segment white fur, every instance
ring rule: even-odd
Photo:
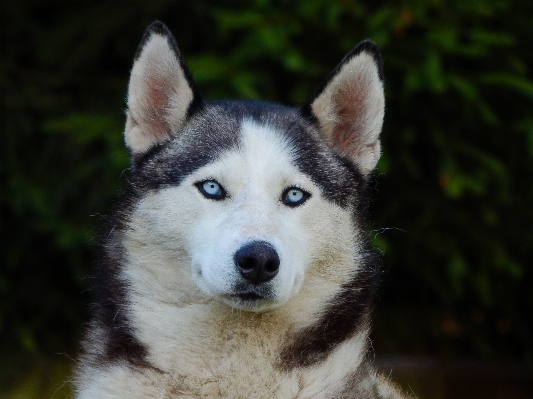
[[[257,398],[266,399],[279,398],[318,399],[335,398],[342,390],[347,370],[355,370],[362,361],[362,349],[365,337],[356,336],[336,350],[324,364],[319,367],[289,372],[283,372],[270,366],[271,358],[265,355],[265,347],[257,346],[258,341],[252,342],[240,329],[233,338],[229,332],[225,338],[228,342],[224,346],[224,358],[217,356],[220,350],[213,353],[209,362],[194,362],[199,358],[198,353],[190,353],[190,358],[186,360],[187,366],[183,368],[186,373],[173,371],[163,373],[149,369],[140,371],[131,369],[125,364],[118,364],[92,374],[86,389],[77,398],[81,399],[109,399],[126,398],[130,399],[173,398],[221,398],[244,399]]]
[[[302,390],[299,397],[306,398],[314,398],[327,391],[329,397],[334,397],[342,391],[346,382],[347,370],[356,371],[363,360],[368,331],[364,330],[356,335],[332,352],[320,367],[310,368],[307,372],[303,373],[303,379]]]

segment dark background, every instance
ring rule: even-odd
[[[415,0],[389,3],[321,0],[291,1],[256,0],[250,1],[35,1],[2,1],[0,80],[1,93],[0,196],[0,398],[70,397],[68,382],[88,308],[87,277],[99,229],[128,176],[128,161],[122,138],[127,81],[135,50],[147,25],[159,18],[171,28],[205,98],[253,98],[294,105],[304,104],[322,80],[351,48],[366,37],[379,43],[385,63],[387,109],[383,134],[383,155],[372,183],[372,238],[382,253],[386,274],[376,302],[373,343],[378,363],[423,398],[531,398],[533,394],[533,271],[533,1],[471,1]]]

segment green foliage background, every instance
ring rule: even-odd
[[[482,0],[472,1],[415,0],[385,3],[357,1],[308,0],[300,2],[275,0],[231,1],[27,1],[2,3],[0,81],[2,91],[0,165],[1,186],[0,353],[0,391],[9,389],[51,359],[67,367],[75,355],[89,300],[86,277],[98,229],[127,177],[128,161],[121,138],[128,74],[136,47],[148,23],[160,18],[171,28],[205,98],[251,98],[296,105],[303,104],[338,61],[359,41],[369,37],[380,45],[385,62],[387,110],[383,136],[383,153],[372,189],[375,244],[383,251],[386,277],[376,304],[373,341],[377,354],[427,354],[449,360],[464,356],[533,364],[533,271],[533,79],[533,2]]]

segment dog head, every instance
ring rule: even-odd
[[[129,85],[125,141],[132,158],[132,189],[136,197],[127,218],[125,249],[131,266],[125,273],[135,288],[148,294],[164,296],[166,301],[183,301],[186,296],[215,300],[236,308],[258,312],[275,308],[298,296],[304,285],[310,290],[331,286],[338,287],[357,274],[358,250],[366,238],[361,231],[357,213],[362,188],[380,156],[380,134],[384,113],[384,101],[381,60],[377,47],[371,42],[363,42],[347,55],[308,104],[298,109],[257,102],[229,101],[207,102],[202,99],[172,35],[163,24],[156,22],[149,27],[136,54]]]

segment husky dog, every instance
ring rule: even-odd
[[[165,25],[157,21],[148,28],[135,56],[128,92],[125,142],[131,156],[131,181],[115,212],[111,231],[104,242],[104,255],[95,269],[95,310],[75,379],[77,399],[100,398],[403,398],[397,389],[375,371],[369,359],[369,312],[380,269],[365,232],[365,187],[380,156],[380,133],[384,115],[383,66],[377,45],[364,40],[343,59],[309,103],[298,109],[266,103],[247,101],[206,101],[201,98],[173,37]]]

